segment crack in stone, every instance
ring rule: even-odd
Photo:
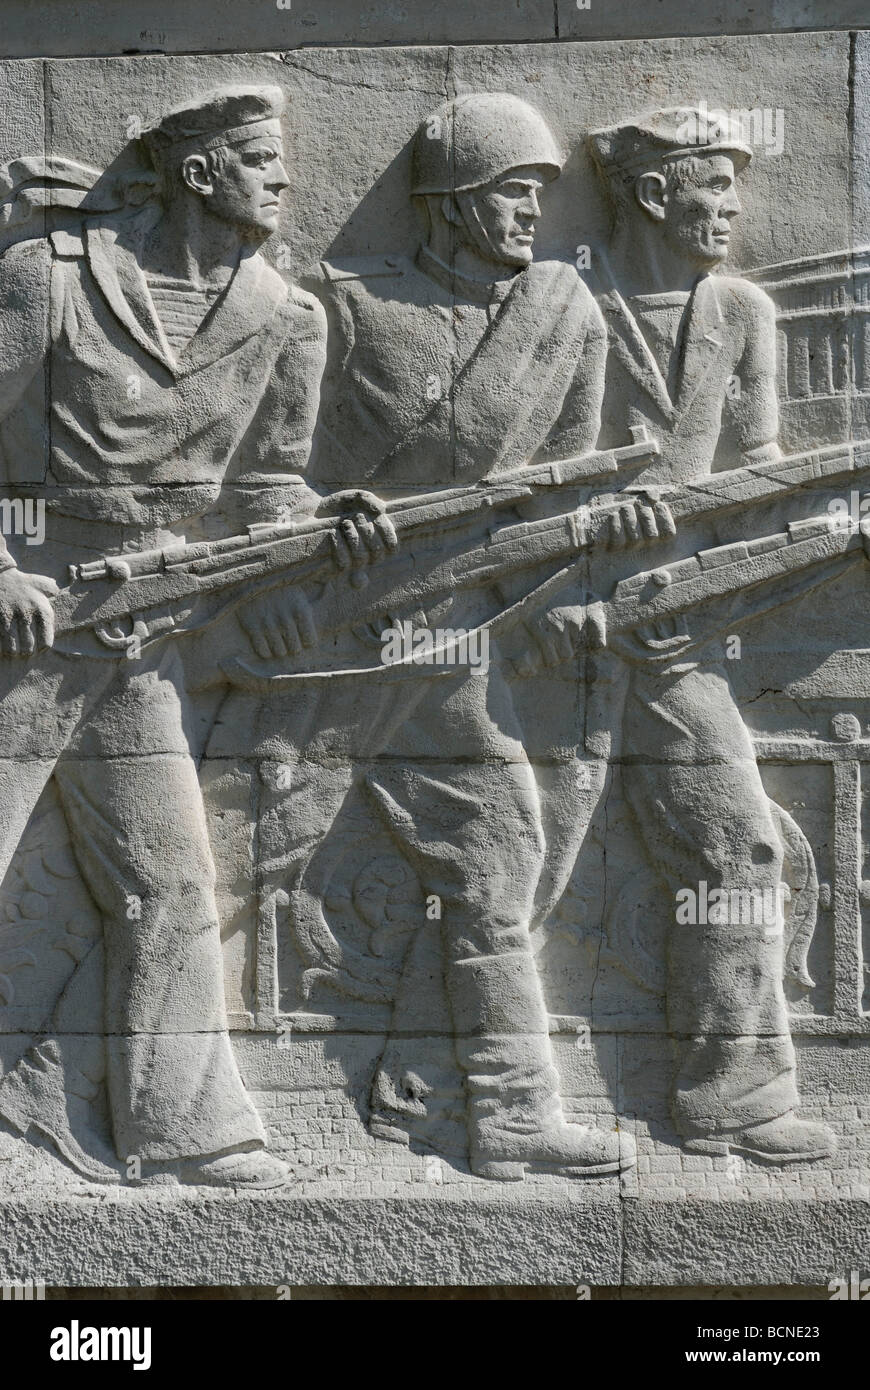
[[[280,61],[286,66],[308,74],[330,85],[352,89],[367,90],[383,94],[387,91],[397,93],[417,92],[424,95],[436,97],[441,95],[436,87],[423,87],[403,84],[387,88],[384,84],[342,78],[330,73],[320,71],[315,67],[298,60],[295,53],[287,53],[281,56]]]

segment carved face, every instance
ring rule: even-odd
[[[465,230],[474,249],[487,259],[499,264],[521,268],[532,260],[536,224],[541,212],[538,197],[544,182],[541,171],[532,166],[512,170],[482,187],[457,195]]]
[[[732,220],[741,210],[735,184],[735,167],[730,155],[716,153],[693,158],[689,169],[675,169],[668,181],[663,200],[665,236],[676,249],[697,262],[708,265],[724,260],[728,254]]]
[[[201,156],[192,156],[187,181],[206,198],[209,212],[241,229],[244,233],[257,239],[265,238],[278,227],[280,208],[280,195],[290,182],[283,163],[283,150],[280,136],[271,133],[239,145],[223,147],[208,162]]]

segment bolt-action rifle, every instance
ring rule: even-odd
[[[552,489],[591,486],[599,489],[621,481],[629,467],[643,467],[655,458],[659,446],[640,430],[631,445],[545,465],[513,470],[475,485],[397,499],[383,506],[401,540],[400,550],[368,568],[364,587],[328,586],[319,598],[317,616],[321,636],[390,611],[426,606],[455,589],[491,583],[507,575],[585,553],[628,498],[656,491],[668,504],[677,523],[784,497],[857,477],[870,467],[870,442],[833,446],[691,480],[675,489],[621,488],[586,505],[537,521],[491,527],[482,541],[478,519]],[[253,526],[242,536],[115,556],[73,567],[73,583],[54,600],[58,637],[65,638],[92,629],[106,654],[123,654],[135,642],[139,649],[162,636],[199,630],[263,590],[286,584],[324,583],[341,572],[335,519],[316,517],[300,524]],[[623,601],[630,593],[642,621],[650,620],[652,609],[639,603],[638,594],[657,588],[649,573],[622,580],[611,598]],[[687,564],[705,568],[704,551],[655,573],[674,573],[682,586]],[[533,591],[541,602],[555,588],[555,578]],[[693,588],[706,593],[708,581],[696,578]],[[671,611],[680,587],[669,600],[657,602]],[[130,631],[111,631],[126,619]],[[763,547],[773,538],[763,537],[752,544]],[[474,525],[474,539],[469,546],[468,524]],[[790,566],[804,551],[792,551]]]
[[[76,635],[93,632],[99,645],[88,643],[88,652],[122,656],[132,647],[139,651],[158,638],[200,630],[263,591],[287,584],[317,584],[335,578],[343,569],[337,518],[315,517],[299,523],[253,525],[242,535],[102,558],[71,566],[71,582],[54,600],[56,643],[62,650],[76,650]],[[408,543],[421,542],[435,567],[456,534],[475,528],[473,551],[479,550],[480,513],[493,514],[544,491],[615,481],[629,468],[646,466],[659,451],[641,428],[630,445],[504,472],[479,484],[386,501],[383,508],[400,540],[400,552],[363,571],[350,571],[358,586],[354,600],[338,604],[349,622],[362,621],[382,593],[395,590],[399,574],[413,581],[415,565],[423,563],[422,553],[407,550]],[[579,538],[578,522],[571,534]]]

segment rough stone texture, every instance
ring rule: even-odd
[[[215,0],[209,5],[152,0],[146,8],[128,0],[88,0],[62,9],[48,0],[9,0],[4,7],[4,52],[12,56],[65,56],[150,52],[211,52],[339,45],[406,44],[618,39],[666,36],[674,34],[767,33],[782,31],[860,28],[867,18],[860,0],[768,0],[764,3],[730,0],[711,5],[689,6],[682,0],[665,0],[644,10],[630,0],[611,0],[606,6],[593,0],[584,8],[572,0],[487,0],[470,8],[415,0],[384,4],[363,0],[293,0],[281,7],[272,0]]]
[[[559,37],[570,39],[595,39],[626,37],[655,37],[676,34],[711,33],[769,33],[785,30],[860,28],[867,20],[860,6],[820,0],[770,0],[765,3],[747,5],[722,3],[696,8],[689,13],[679,0],[666,0],[642,14],[629,0],[620,0],[605,7],[595,5],[594,0],[586,7],[570,0],[558,0]]]
[[[852,135],[852,245],[866,244],[870,231],[870,47],[867,33],[857,33],[854,42],[853,84],[854,117]]]
[[[48,44],[10,22],[5,52],[71,54],[3,62],[0,430],[7,496],[47,503],[44,543],[33,545],[3,516],[15,570],[0,571],[0,906],[0,1279],[61,1286],[343,1289],[390,1286],[627,1290],[725,1288],[812,1297],[867,1263],[870,1097],[865,766],[870,759],[865,540],[857,525],[870,459],[868,46],[846,6],[731,11],[728,36],[637,38],[626,10],[516,5],[449,18],[359,9],[270,10],[240,44],[237,7],[211,12],[208,33],[154,6],[130,43],[122,13],[90,43],[61,26]],[[457,655],[445,629],[492,635],[489,661],[384,669],[384,633],[403,621]],[[202,575],[249,562],[248,539],[264,542],[226,617]],[[186,540],[201,549],[156,558],[141,582],[120,566]],[[151,56],[79,56],[102,47],[167,49]],[[658,7],[662,34],[687,27],[681,8]],[[468,520],[446,530],[459,487]]]

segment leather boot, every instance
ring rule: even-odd
[[[634,1140],[627,1132],[568,1123],[564,1118],[558,1091],[558,1076],[552,1064],[549,1036],[544,1035],[482,1037],[457,1044],[468,1085],[469,1150],[471,1170],[478,1176],[500,1180],[522,1180],[527,1170],[567,1176],[590,1176],[617,1172],[635,1162]]]
[[[50,1141],[64,1160],[81,1175],[93,1182],[119,1184],[122,1176],[122,1165],[93,1131],[88,1096],[81,1093],[88,1089],[86,1079],[63,1054],[71,1048],[63,1048],[57,1039],[47,1039],[35,1047],[4,1077],[0,1091],[0,1118],[24,1137],[32,1130]],[[73,1131],[73,1125],[77,1131],[87,1135],[94,1152],[86,1152]]]
[[[698,1137],[687,1140],[685,1146],[690,1151],[720,1155],[732,1152],[745,1154],[753,1159],[780,1164],[803,1161],[807,1162],[829,1157],[837,1150],[837,1137],[826,1124],[799,1119],[792,1111],[780,1117],[729,1133]]]

